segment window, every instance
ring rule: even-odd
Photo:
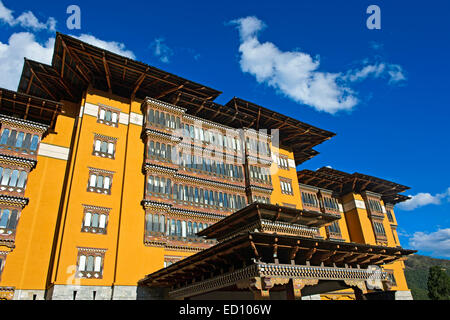
[[[383,212],[382,207],[379,201],[377,200],[372,199],[368,199],[369,207],[372,212],[376,212],[381,213]]]
[[[293,195],[292,182],[291,180],[286,179],[282,179],[280,178],[281,187],[281,191],[283,194],[292,195]]]
[[[0,234],[2,233],[13,234],[16,229],[19,216],[20,213],[18,209],[12,209],[6,208],[8,209],[0,209],[0,230],[1,228]]]
[[[111,193],[112,180],[113,176],[113,172],[104,171],[104,170],[91,169],[91,171],[89,177],[88,188],[86,189],[90,192],[93,192],[105,194],[110,195]]]
[[[146,217],[145,226],[146,234],[148,235],[165,234],[166,232],[166,225],[165,216],[162,214],[147,214]]]
[[[289,164],[288,157],[281,155],[277,157],[277,163],[279,168],[284,170],[288,170],[290,169]]]
[[[5,128],[2,133],[0,140],[0,149],[5,149],[10,150],[14,152],[33,155],[36,155],[39,146],[40,140],[40,136],[36,134],[28,133],[10,129]]]
[[[173,193],[172,188],[172,180],[164,177],[150,176],[148,176],[147,183],[147,196],[163,197],[168,199],[171,198]]]
[[[386,237],[386,234],[385,229],[382,223],[378,222],[373,222],[375,233],[378,236]]]
[[[80,248],[79,249],[77,261],[77,278],[96,279],[102,279],[103,275],[104,263],[105,254],[106,250],[102,249]]]
[[[171,163],[172,161],[172,154],[177,149],[171,145],[155,141],[149,141],[147,145],[147,157],[150,159],[156,159],[160,161]]]
[[[27,182],[28,172],[23,170],[8,168],[0,167],[0,182],[1,186],[9,188],[1,188],[12,192],[16,192],[23,193]]]
[[[97,122],[103,124],[114,127],[118,127],[118,121],[120,113],[120,111],[104,106],[99,106],[99,111],[98,118]]]
[[[392,213],[392,211],[391,210],[387,210],[386,213],[386,214],[388,218],[389,222],[394,223],[394,219]]]
[[[302,192],[302,201],[304,205],[311,207],[318,207],[318,202],[317,195],[307,192]]]
[[[96,134],[94,138],[94,148],[93,155],[105,158],[114,159],[115,155],[117,139]]]
[[[337,201],[335,198],[323,196],[325,197],[322,198],[323,202],[324,208],[330,210],[335,211],[339,211],[339,206]]]
[[[107,233],[107,227],[110,209],[90,206],[85,206],[84,215],[82,226],[82,230],[81,231],[86,233],[105,234]]]
[[[327,227],[328,234],[329,238],[342,238],[341,231],[338,221],[334,221],[332,224]]]

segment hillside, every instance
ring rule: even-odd
[[[429,300],[427,293],[428,292],[427,287],[428,272],[430,267],[435,266],[442,266],[447,272],[450,276],[450,260],[430,258],[430,257],[418,255],[414,255],[404,262],[406,266],[405,270],[405,274],[407,281],[409,287],[415,300]]]

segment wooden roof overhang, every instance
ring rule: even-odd
[[[53,100],[58,101],[65,100],[73,102],[76,102],[80,100],[84,89],[83,83],[76,83],[76,79],[69,79],[65,78],[52,66],[25,58],[22,73],[19,84],[18,91],[27,94]]]
[[[147,276],[138,283],[145,285],[159,287],[170,287],[175,285],[192,283],[196,279],[207,279],[223,273],[229,270],[234,270],[247,267],[258,262],[292,265],[326,266],[352,268],[366,268],[371,265],[384,265],[403,258],[417,251],[386,247],[326,240],[314,239],[303,237],[262,233],[248,232],[212,247]]]
[[[299,183],[325,189],[331,190],[335,192],[339,195],[343,195],[350,192],[360,193],[366,191],[373,192],[381,195],[383,200],[387,203],[396,204],[408,200],[409,197],[400,194],[398,194],[410,189],[409,187],[386,180],[367,175],[356,173],[351,174],[329,168],[322,168],[316,171],[304,170],[298,172],[298,177]]]
[[[44,99],[29,95],[0,88],[0,113],[5,115],[43,124],[48,126],[50,132],[54,129],[56,121],[58,115],[62,113],[63,104],[58,102]]]
[[[153,98],[160,99],[173,92],[187,92],[207,100],[214,100],[221,92],[177,76],[159,69],[137,61],[94,46],[63,34],[57,32],[53,57],[52,66],[37,65],[26,60],[19,88],[21,92],[35,93],[55,100],[61,96],[66,100],[77,101],[81,100],[81,93],[90,86],[103,91],[109,92],[127,98],[136,98],[144,99],[148,96]]]
[[[319,153],[312,148],[335,136],[336,134],[313,126],[282,114],[244,100],[238,98],[234,98],[225,105],[221,105],[212,101],[208,101],[200,97],[191,95],[184,92],[177,92],[169,95],[162,100],[187,109],[187,113],[226,125],[235,128],[242,129],[246,128],[258,130],[266,129],[271,131],[273,135],[275,130],[279,130],[280,145],[289,147],[293,149],[296,163],[300,164],[310,159],[319,154]]]
[[[242,209],[198,233],[198,235],[209,239],[222,239],[232,234],[241,228],[252,225],[263,220],[274,222],[282,222],[310,227],[318,228],[340,219],[340,215],[330,214],[312,211],[295,209],[287,207],[283,207],[276,205],[260,203],[254,203]]]

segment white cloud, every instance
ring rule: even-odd
[[[430,233],[421,232],[417,232],[413,234],[409,241],[409,246],[417,250],[423,251],[430,252],[435,256],[450,257],[450,228],[445,229],[439,229],[438,231]]]
[[[7,24],[12,27],[18,25],[24,28],[31,29],[35,31],[46,30],[53,32],[56,30],[56,20],[52,17],[48,18],[47,22],[45,23],[40,22],[36,16],[30,11],[25,12],[16,18],[15,19],[13,15],[13,11],[5,7],[1,0],[0,1],[0,21]]]
[[[274,44],[270,42],[261,43],[258,38],[259,32],[265,28],[265,24],[256,17],[247,17],[232,21],[231,24],[236,25],[239,31],[241,42],[239,50],[241,54],[240,64],[242,71],[253,75],[259,83],[267,84],[296,102],[308,105],[319,111],[323,111],[333,114],[342,110],[352,110],[359,102],[357,95],[349,86],[353,82],[363,80],[370,76],[375,78],[388,77],[391,84],[401,81],[406,79],[400,66],[383,63],[371,64],[365,63],[362,68],[342,73],[332,73],[319,71],[320,60],[317,56],[313,58],[310,54],[299,51],[282,51]]]
[[[78,39],[81,41],[85,42],[94,46],[99,47],[108,51],[127,57],[131,59],[136,59],[135,55],[131,50],[127,50],[125,44],[119,42],[113,41],[106,41],[99,39],[92,35],[88,34],[83,34],[79,36],[71,36]]]
[[[411,211],[417,208],[428,205],[433,204],[437,205],[441,204],[441,201],[445,199],[450,199],[450,187],[445,192],[434,195],[434,196],[429,193],[419,193],[415,195],[410,199],[398,205],[398,208],[407,211]]]
[[[51,64],[55,40],[54,38],[50,38],[43,43],[39,43],[33,34],[28,32],[12,33],[7,43],[0,42],[0,68],[2,71],[0,74],[0,86],[12,90],[17,90],[22,70],[25,57],[29,59],[47,64]],[[88,43],[130,58],[135,59],[135,55],[132,51],[126,50],[124,44],[112,41],[109,42],[98,39],[91,35],[87,35],[83,34],[77,38]]]
[[[168,63],[170,62],[170,58],[173,54],[173,50],[171,49],[164,43],[165,39],[163,38],[157,38],[150,44],[150,48],[152,49],[154,55],[159,58],[160,61],[164,63]]]
[[[48,64],[51,63],[55,39],[54,38],[50,38],[43,44],[38,43],[32,33],[23,32],[21,33],[15,33],[11,35],[7,43],[0,42],[0,86],[12,90],[17,90],[22,70],[23,69],[24,57]]]

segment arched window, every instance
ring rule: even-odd
[[[91,220],[92,214],[90,212],[86,212],[85,216],[84,225],[86,227],[92,226],[91,225]]]
[[[7,142],[7,145],[13,147],[15,144],[16,140],[17,132],[16,130],[12,130]]]
[[[90,187],[94,187],[96,186],[97,176],[93,174],[90,176]]]
[[[95,143],[95,150],[96,152],[100,152],[101,148],[101,143],[103,143],[99,140],[96,140]]]
[[[97,214],[93,214],[92,217],[91,227],[96,228],[98,228],[99,224],[99,215]]]
[[[107,147],[108,149],[107,142],[103,141],[102,143],[101,141],[101,145],[100,152],[105,153],[107,152]]]
[[[163,233],[165,232],[165,217],[164,215],[160,215],[159,218],[159,224],[160,228],[159,226],[160,230],[159,231]]]
[[[10,213],[10,210],[6,209],[3,209],[1,213],[0,224],[0,228],[5,228],[7,227]]]
[[[32,151],[36,151],[38,147],[39,141],[39,136],[35,135],[34,135],[31,142],[30,150]]]
[[[5,186],[8,186],[11,174],[11,169],[6,168],[3,172],[1,184]]]
[[[0,141],[0,145],[6,145],[10,132],[9,129],[5,129],[2,134]]]
[[[31,139],[32,137],[30,133],[27,133],[24,140],[22,147],[24,149],[30,149]]]
[[[177,220],[177,233],[176,233],[178,237],[181,237],[182,235],[182,228],[181,221],[179,220]]]
[[[153,123],[154,121],[154,111],[155,110],[151,109],[149,111],[148,119],[149,123]]]
[[[8,224],[7,229],[11,230],[15,230],[16,228],[17,221],[18,215],[18,210],[13,210],[10,217]]]
[[[160,152],[162,151],[160,151],[161,147],[161,144],[158,142],[157,141],[155,148],[155,154],[158,158],[160,156]]]
[[[165,113],[161,112],[160,113],[160,119],[159,123],[161,126],[165,126]]]
[[[19,132],[15,146],[17,148],[21,148],[23,143],[23,141],[25,134],[23,132]]]
[[[109,190],[110,188],[111,181],[110,177],[105,177],[104,181],[104,185],[103,188]]]
[[[100,228],[104,229],[106,226],[106,215],[102,214],[101,216],[100,214],[99,227]]]
[[[87,264],[86,271],[90,272],[94,271],[94,256],[89,256],[87,259]]]
[[[147,232],[152,231],[152,216],[151,214],[147,214],[146,217],[146,230]]]
[[[99,188],[103,188],[103,184],[104,178],[103,176],[98,176],[97,179],[96,187]]]
[[[109,122],[111,122],[112,118],[112,112],[110,111],[106,111],[105,120]]]
[[[160,155],[164,160],[166,157],[166,146],[163,142],[163,144],[161,144],[161,150]]]
[[[108,154],[113,155],[114,155],[114,148],[115,150],[114,146],[115,147],[113,143],[109,143],[108,146]]]
[[[195,236],[198,232],[198,227],[197,222],[194,222],[193,227],[193,235]]]
[[[11,178],[9,182],[9,186],[12,187],[16,187],[18,178],[19,176],[19,171],[17,170],[13,170],[12,173]]]
[[[83,255],[79,257],[79,263],[78,270],[81,271],[85,271],[86,267],[86,256]]]
[[[189,237],[193,235],[192,222],[189,221],[187,225],[187,236]]]
[[[116,124],[118,121],[118,114],[116,113],[112,113],[112,123]]]
[[[153,214],[152,217],[152,224],[151,231],[158,232],[159,232],[159,223],[158,218],[160,217],[156,214]]]
[[[105,120],[106,111],[102,109],[101,108],[99,117],[101,120]]]
[[[181,236],[184,238],[186,238],[187,226],[186,221],[182,221],[181,230]]]
[[[102,258],[103,257],[97,256],[95,259],[95,266],[94,271],[97,272],[101,272]]]

